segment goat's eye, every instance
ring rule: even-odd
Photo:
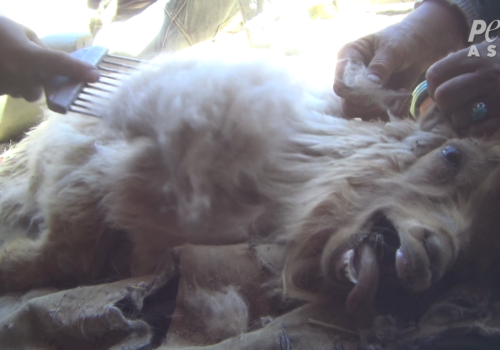
[[[440,150],[441,154],[453,167],[458,168],[460,165],[461,159],[461,155],[460,151],[456,148],[450,145],[447,145]]]

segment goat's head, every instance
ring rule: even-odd
[[[484,228],[491,230],[494,225],[489,225],[486,221],[494,221],[496,217],[493,210],[486,210],[500,203],[500,166],[500,147],[494,142],[481,142],[471,139],[453,139],[423,156],[402,172],[389,174],[363,183],[349,184],[344,208],[340,211],[338,204],[332,205],[331,201],[338,201],[338,194],[322,201],[311,213],[310,223],[316,221],[324,223],[305,234],[306,238],[295,250],[288,262],[300,268],[287,269],[292,283],[301,288],[306,285],[318,286],[318,282],[329,291],[342,291],[346,298],[346,309],[351,312],[370,308],[380,297],[381,290],[396,289],[406,292],[421,292],[442,279],[469,246],[476,246],[474,258],[491,261],[498,248],[489,253],[489,258],[483,256],[475,241],[481,242],[482,246],[493,246],[479,235],[485,235]],[[324,224],[329,221],[333,224],[329,227]]]

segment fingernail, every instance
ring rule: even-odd
[[[381,84],[382,80],[381,79],[378,75],[374,74],[370,74],[367,76],[367,80],[368,79],[373,82],[377,84]]]
[[[88,73],[88,80],[91,82],[95,82],[99,80],[100,76],[100,71],[97,69],[90,69]]]

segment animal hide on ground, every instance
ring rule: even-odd
[[[459,334],[462,345],[468,341],[497,342],[500,323],[496,263],[500,242],[496,236],[500,188],[499,147],[495,140],[457,139],[438,111],[428,115],[421,123],[408,120],[368,123],[342,119],[337,98],[330,91],[313,88],[289,75],[286,70],[261,60],[227,61],[219,59],[196,59],[179,56],[156,61],[129,79],[106,106],[98,111],[100,119],[77,115],[51,115],[14,148],[3,153],[0,165],[0,220],[3,243],[0,253],[0,345],[7,349],[147,349],[287,349],[432,348]]]

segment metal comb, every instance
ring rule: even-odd
[[[95,106],[104,105],[106,100],[110,98],[115,91],[132,71],[137,70],[139,65],[146,62],[138,59],[108,54],[108,49],[103,47],[93,46],[76,51],[70,55],[94,65],[101,72],[101,76],[98,82],[94,83],[83,83],[67,77],[59,76],[55,77],[45,84],[44,87],[48,108],[53,111],[58,113],[65,114],[70,111],[73,112],[97,117],[98,116],[95,112]]]

